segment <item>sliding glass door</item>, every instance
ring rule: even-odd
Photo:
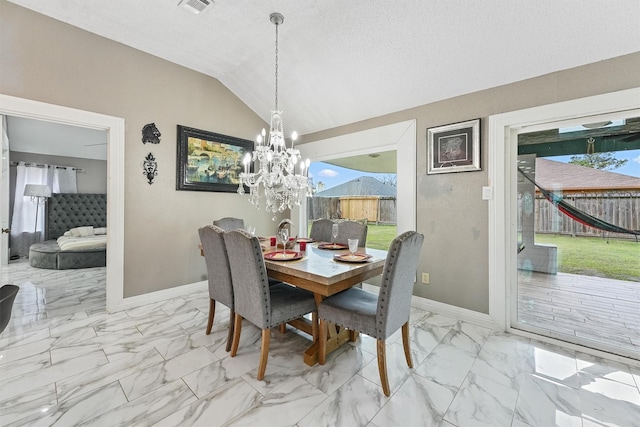
[[[637,358],[640,354],[640,206],[640,115],[634,114],[622,118],[617,114],[610,119],[599,117],[596,123],[585,117],[579,126],[574,119],[570,124],[557,123],[546,128],[528,132],[525,128],[518,134],[514,200],[516,206],[517,266],[516,280],[511,283],[511,327],[618,354]]]

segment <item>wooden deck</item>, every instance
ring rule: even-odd
[[[518,318],[521,323],[544,329],[552,337],[562,339],[561,334],[570,336],[573,343],[577,339],[599,342],[626,350],[636,352],[636,357],[640,356],[640,283],[561,273],[557,275],[520,271],[518,277]],[[597,346],[584,341],[582,344],[592,347]]]

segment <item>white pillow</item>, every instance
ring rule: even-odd
[[[97,227],[99,228],[94,228],[94,234],[97,235],[102,235],[107,234],[107,228],[105,227]]]
[[[71,231],[69,231],[71,230],[67,231],[62,235],[66,237],[71,237],[72,235]]]
[[[79,237],[94,235],[94,230],[93,226],[85,226],[83,227],[75,227],[68,231],[70,231],[72,236]]]

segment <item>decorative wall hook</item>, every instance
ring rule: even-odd
[[[154,123],[150,123],[145,125],[142,129],[142,141],[145,145],[146,143],[159,144],[160,142],[160,138],[161,134]]]
[[[153,184],[153,180],[157,174],[157,163],[155,158],[151,152],[145,158],[143,167],[144,171],[143,174],[146,175],[149,185]]]

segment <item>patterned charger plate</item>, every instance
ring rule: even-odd
[[[318,248],[322,249],[335,250],[341,250],[348,249],[348,245],[336,243],[322,243],[318,245]]]
[[[301,259],[304,255],[302,253],[293,251],[275,251],[273,252],[269,252],[264,254],[264,258],[269,260],[276,261],[288,261]]]
[[[361,263],[369,261],[372,257],[370,254],[356,253],[353,254],[349,253],[348,254],[336,255],[334,257],[335,260],[339,261],[355,263]]]

